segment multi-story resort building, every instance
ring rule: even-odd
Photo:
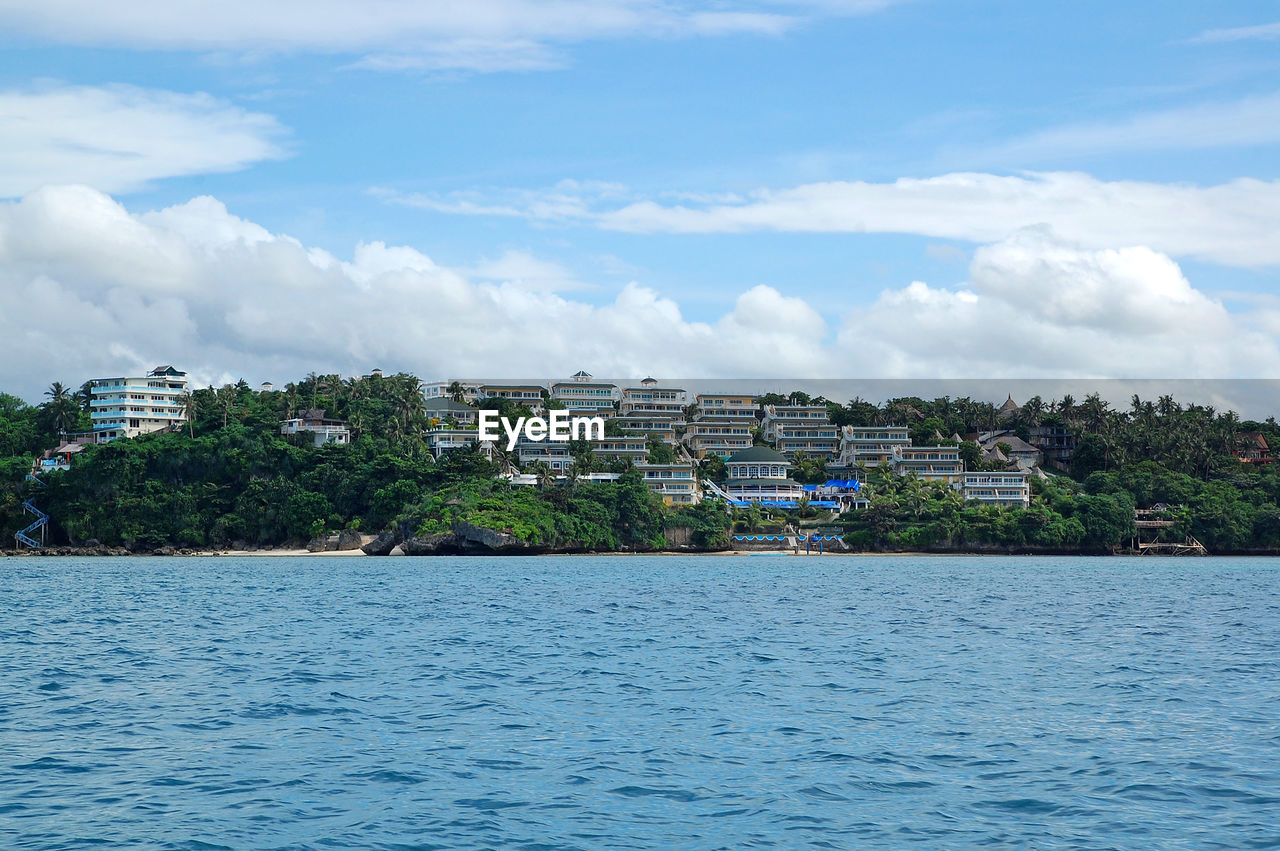
[[[592,442],[592,454],[595,458],[608,461],[629,460],[635,463],[642,462],[648,458],[647,437],[641,436],[625,436],[605,437]]]
[[[959,488],[964,499],[987,504],[1022,507],[1028,507],[1030,502],[1029,474],[1024,471],[1007,471],[1003,472],[968,472],[963,474],[959,483]]]
[[[724,489],[731,499],[744,502],[789,502],[797,500],[805,494],[804,488],[789,477],[790,465],[786,458],[776,451],[765,446],[756,445],[738,452],[726,460],[727,476]]]
[[[697,415],[699,419],[715,418],[728,419],[755,419],[758,403],[757,398],[751,395],[733,394],[699,394],[696,398]]]
[[[468,447],[479,442],[479,434],[477,428],[434,428],[427,431],[425,435],[427,446],[432,455],[437,459],[447,452]],[[484,443],[479,445],[487,450],[491,450],[493,443]]]
[[[543,413],[545,408],[543,394],[547,391],[538,385],[498,384],[486,384],[482,386],[481,398],[497,397],[506,399],[515,404],[528,407],[535,413]]]
[[[426,399],[441,397],[452,398],[451,388],[456,384],[461,387],[462,402],[473,403],[485,395],[483,384],[477,382],[463,381],[456,379],[435,381],[424,384],[422,392]]]
[[[298,417],[284,421],[280,429],[281,434],[290,435],[302,433],[310,433],[314,446],[318,447],[328,444],[346,445],[350,442],[351,435],[347,423],[341,419],[328,418],[323,410],[313,409],[302,412]]]
[[[554,472],[559,473],[566,472],[574,461],[567,442],[533,441],[523,438],[517,444],[515,450],[516,462],[523,469],[527,469],[531,465],[539,462],[544,463]]]
[[[687,424],[684,441],[696,458],[701,459],[709,455],[717,455],[723,458],[727,458],[744,449],[750,448],[753,442],[752,433],[757,421],[753,418],[733,420],[698,420]]]
[[[186,420],[183,399],[188,385],[186,374],[168,365],[157,367],[144,375],[93,379],[90,383],[91,389],[90,411],[97,442],[105,442],[122,437],[130,438],[183,424]]]
[[[637,464],[636,468],[640,473],[651,490],[659,494],[666,505],[685,505],[694,504],[699,501],[698,485],[694,465],[688,462],[678,462],[669,464]]]
[[[761,427],[766,440],[774,441],[778,439],[781,426],[792,426],[796,425],[813,426],[831,425],[826,405],[765,405],[763,409],[763,416]]]
[[[619,392],[616,385],[592,381],[594,377],[582,370],[573,375],[569,382],[558,382],[551,385],[550,396],[561,403],[570,413],[578,415],[610,417],[614,414]]]
[[[871,467],[889,463],[893,456],[895,448],[911,446],[908,428],[904,426],[844,426],[841,431],[841,437],[839,461],[840,466],[850,468],[859,465]]]
[[[912,447],[896,446],[889,463],[897,475],[915,474],[921,480],[957,482],[964,473],[964,464],[960,457],[958,447],[950,446],[930,446]]]
[[[638,415],[616,416],[612,421],[626,434],[651,435],[673,446],[679,442],[676,430],[678,426],[683,426],[684,420],[660,416]]]
[[[685,415],[684,410],[687,404],[687,394],[685,390],[677,388],[661,387],[654,378],[644,378],[639,387],[630,387],[622,389],[619,411],[622,416],[642,415],[667,417],[683,419]]]
[[[798,452],[804,452],[807,456],[831,459],[838,454],[840,440],[838,427],[828,424],[799,425],[781,424],[777,426],[777,436],[775,443],[778,450],[789,457],[793,456]]]

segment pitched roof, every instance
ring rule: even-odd
[[[760,445],[755,445],[733,455],[727,459],[727,463],[753,462],[787,463],[787,459],[780,453],[766,446]]]
[[[424,409],[432,411],[439,411],[476,412],[475,408],[458,402],[450,397],[433,397],[425,400],[424,405]]]

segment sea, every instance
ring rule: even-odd
[[[13,849],[113,848],[638,849],[821,848],[1280,848],[1280,559],[841,556],[547,556],[528,558],[0,558],[0,847]]]

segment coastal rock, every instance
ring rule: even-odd
[[[307,551],[313,553],[326,551],[328,548],[327,538],[323,536],[313,538],[309,541],[306,547]]]
[[[392,550],[397,546],[398,542],[395,535],[389,532],[385,532],[375,537],[372,541],[360,547],[366,555],[377,556],[385,556],[391,554]]]
[[[453,527],[454,535],[463,543],[465,548],[480,548],[496,552],[526,551],[532,549],[528,543],[513,535],[463,522],[458,522]]]
[[[361,548],[362,542],[362,537],[358,531],[353,529],[344,529],[338,535],[335,549],[341,551],[357,550]]]
[[[458,552],[458,539],[451,533],[441,533],[428,536],[408,538],[400,544],[404,553],[411,556],[448,554]]]

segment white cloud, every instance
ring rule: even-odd
[[[852,312],[840,333],[841,345],[859,349],[873,365],[867,372],[925,377],[1023,376],[1096,377],[1263,377],[1277,373],[1272,360],[1280,356],[1275,337],[1192,287],[1172,259],[1144,247],[1092,250],[1065,244],[1044,230],[1032,229],[976,251],[967,285],[958,289],[932,288],[920,281],[898,290],[885,291],[871,306]]]
[[[313,371],[352,374],[375,365],[430,376],[566,375],[584,366],[599,375],[661,374],[686,377],[1015,376],[1267,376],[1280,371],[1276,339],[1191,286],[1172,259],[1149,248],[1091,249],[1069,244],[1043,230],[1026,231],[976,251],[967,285],[951,289],[916,283],[883,294],[833,327],[816,305],[765,286],[746,288],[726,314],[710,321],[688,320],[677,302],[633,281],[605,304],[595,305],[553,291],[565,270],[524,253],[510,252],[467,272],[442,267],[413,247],[361,244],[346,260],[231,215],[219,201],[208,197],[138,215],[96,191],[81,187],[50,187],[0,206],[0,388],[35,399],[50,380],[76,384],[90,377],[172,361],[189,370],[199,383],[234,377],[282,382]]]
[[[1017,174],[953,173],[930,178],[904,178],[888,183],[852,181],[814,183],[781,190],[759,190],[739,202],[710,201],[663,204],[638,198],[611,184],[608,192],[565,183],[545,192],[511,191],[492,196],[470,193],[438,197],[380,192],[386,201],[451,214],[519,217],[550,224],[578,224],[625,232],[687,234],[773,232],[848,233],[903,233],[981,243],[997,242],[1026,227],[1049,225],[1058,236],[1091,249],[1143,245],[1171,255],[1245,267],[1280,265],[1280,182],[1244,178],[1212,186],[1127,181],[1104,181],[1077,171]]]
[[[284,156],[278,142],[284,129],[269,115],[247,111],[207,95],[175,93],[124,86],[97,87],[52,85],[34,89],[0,91],[0,196],[17,197],[47,183],[85,183],[109,192],[129,191],[164,177],[239,170],[259,161]]]
[[[1122,121],[1085,123],[1047,129],[1004,144],[985,154],[990,160],[1002,162],[1037,160],[1070,156],[1095,156],[1123,152],[1173,150],[1200,150],[1209,148],[1255,146],[1280,142],[1280,94],[1273,93],[1224,103],[1207,103],[1156,112],[1138,114]]]
[[[896,0],[762,0],[758,2],[695,2],[691,0],[469,0],[465,2],[423,2],[419,0],[368,0],[359,4],[333,0],[275,0],[269,3],[229,0],[215,4],[178,0],[133,0],[127,3],[101,3],[88,0],[49,0],[36,4],[15,0],[0,0],[0,27],[57,43],[164,50],[355,53],[366,55],[363,66],[384,69],[533,70],[561,65],[554,46],[601,38],[715,36],[738,33],[776,35],[812,17],[865,14],[881,10]]]
[[[1249,40],[1274,40],[1280,38],[1280,22],[1266,24],[1232,28],[1213,29],[1203,32],[1189,41],[1192,43],[1219,43]]]

